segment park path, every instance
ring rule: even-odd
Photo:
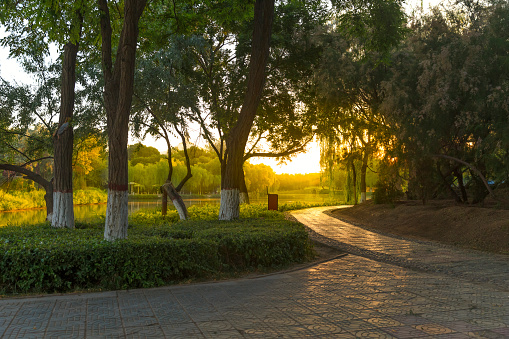
[[[492,254],[473,250],[463,250],[459,248],[434,242],[419,241],[380,234],[347,223],[322,212],[332,210],[331,207],[320,207],[291,212],[295,218],[315,232],[322,241],[328,243],[349,253],[358,255],[375,260],[424,271],[444,274],[463,278],[471,281],[492,284],[503,289],[509,290],[509,256]],[[346,205],[338,208],[348,208]]]
[[[427,271],[430,267],[415,269],[403,263],[407,258],[426,264],[446,265],[459,262],[459,256],[481,256],[486,264],[490,257],[497,265],[501,257],[475,252],[458,251],[455,257],[453,248],[447,248],[448,254],[438,251],[445,248],[438,245],[415,243],[406,240],[380,236],[324,217],[320,208],[294,212],[294,215],[316,231],[326,233],[331,237],[331,244],[346,248],[353,253],[356,247],[361,255],[348,255],[302,270],[251,279],[135,290],[71,295],[0,299],[0,338],[303,338],[307,337],[330,338],[509,338],[509,291],[503,286],[487,281],[474,281],[468,277]],[[412,251],[420,251],[423,244],[444,255],[444,260],[420,259]],[[379,255],[375,260],[361,256],[363,252],[367,257]],[[389,263],[389,259],[395,260],[396,264]]]

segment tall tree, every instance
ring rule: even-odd
[[[58,98],[54,84],[58,81],[58,74],[49,71],[45,65],[37,65],[39,86],[13,85],[2,79],[0,85],[0,169],[19,173],[43,187],[46,192],[45,196],[47,216],[47,220],[52,221],[53,205],[53,183],[50,175],[45,177],[33,169],[34,165],[40,164],[52,160],[51,152],[52,150],[51,135],[55,126],[52,120],[57,114]]]
[[[249,69],[249,73],[247,79],[247,89],[241,109],[237,121],[229,133],[226,139],[226,147],[224,169],[224,174],[221,179],[221,199],[219,217],[220,220],[231,220],[239,217],[239,197],[240,181],[243,169],[244,155],[245,147],[257,112],[265,80],[265,70],[268,59],[270,42],[274,12],[274,0],[257,0],[255,4],[254,14],[253,31]]]
[[[399,44],[406,31],[404,27],[405,18],[400,1],[375,1],[354,0],[346,2],[333,2],[338,13],[323,40],[324,48],[322,63],[316,70],[318,121],[320,137],[325,140],[321,145],[330,149],[321,151],[323,155],[345,162],[354,190],[353,201],[357,202],[357,169],[355,163],[360,162],[360,182],[361,202],[366,201],[366,177],[369,159],[379,146],[387,141],[387,130],[384,119],[379,110],[382,99],[381,85],[388,75],[386,69],[391,50]],[[321,162],[328,167],[328,172],[333,173],[335,162],[325,160]]]
[[[84,16],[88,11],[86,2],[82,1],[70,4],[56,1],[44,1],[34,0],[25,2],[7,1],[2,3],[2,21],[6,26],[9,35],[2,40],[2,44],[10,46],[11,56],[20,57],[25,68],[29,70],[33,67],[31,64],[45,57],[48,53],[50,43],[54,44],[63,49],[61,70],[60,111],[58,128],[54,132],[54,191],[53,198],[54,212],[51,226],[74,228],[74,218],[72,192],[72,162],[73,134],[71,122],[73,116],[75,95],[76,70],[78,46],[82,33]],[[27,23],[32,29],[26,30]],[[45,13],[44,19],[40,14]]]
[[[127,148],[129,121],[134,84],[135,60],[139,27],[139,21],[148,0],[126,0],[124,3],[122,27],[116,48],[116,56],[113,62],[113,39],[112,18],[107,0],[98,0],[100,16],[102,63],[104,78],[104,102],[107,118],[109,156],[108,179],[108,198],[105,225],[104,238],[111,241],[118,239],[123,239],[127,237],[128,217],[128,176],[127,169],[128,165]]]
[[[312,78],[312,69],[320,55],[320,49],[313,42],[313,35],[315,30],[326,17],[320,1],[303,2],[299,1],[282,1],[276,5],[271,46],[267,62],[268,69],[266,82],[244,152],[244,162],[253,157],[274,157],[286,160],[293,154],[304,150],[306,144],[312,139],[313,129],[312,115],[307,107],[312,89],[308,80]],[[195,118],[200,123],[204,137],[215,152],[222,165],[222,176],[225,176],[227,144],[226,140],[237,122],[246,92],[251,48],[252,24],[241,21],[234,31],[212,25],[208,31],[201,48],[196,48],[195,55],[200,67],[197,83],[201,84],[200,95],[207,110],[203,109],[196,112]],[[248,201],[248,197],[243,172],[240,172],[240,202]],[[233,51],[230,46],[235,46]]]

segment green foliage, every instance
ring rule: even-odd
[[[159,286],[189,279],[209,277],[251,269],[279,267],[304,260],[312,254],[304,225],[286,220],[281,212],[268,211],[262,205],[243,208],[242,214],[249,217],[233,222],[222,222],[215,220],[176,221],[179,216],[171,210],[167,217],[157,216],[156,212],[141,211],[130,217],[129,239],[113,242],[103,241],[103,223],[77,223],[77,230],[55,229],[46,224],[17,227],[9,226],[0,228],[0,293],[52,292],[79,289],[118,289]],[[190,207],[190,215],[206,219],[213,214],[217,218],[217,206]]]
[[[507,96],[509,89],[508,73],[509,33],[507,22],[509,11],[508,3],[473,3],[469,1],[460,1],[445,10],[435,8],[430,12],[414,19],[411,26],[412,31],[399,50],[393,53],[393,65],[388,69],[392,77],[383,84],[385,97],[380,107],[388,123],[392,128],[393,140],[386,150],[387,155],[405,160],[410,171],[409,186],[423,199],[441,196],[452,196],[459,202],[468,202],[468,196],[475,198],[471,202],[481,202],[486,195],[486,188],[479,184],[479,173],[496,185],[508,181],[509,167],[508,157],[509,141],[507,131],[509,111]],[[470,175],[478,177],[464,184],[463,178]],[[423,166],[423,159],[429,159]],[[450,188],[456,188],[460,195]],[[472,166],[478,170],[472,172]]]
[[[82,190],[77,190],[73,192],[73,203],[76,205],[81,205],[97,203],[103,203],[107,201],[107,193],[101,189],[95,188],[90,188]]]
[[[375,186],[375,191],[373,194],[373,199],[374,203],[379,204],[384,204],[393,203],[398,200],[402,198],[403,194],[402,190],[397,189],[395,183],[391,181],[387,180],[383,180],[377,182]]]
[[[156,163],[161,160],[161,155],[159,151],[155,148],[150,146],[146,146],[140,143],[128,146],[128,158],[131,166],[135,166],[140,163],[144,165]]]
[[[40,208],[45,206],[45,202],[44,198],[45,192],[42,190],[37,190],[30,192],[17,192],[7,193],[0,190],[0,211],[7,211],[24,209],[35,208]]]
[[[378,204],[393,203],[398,200],[403,196],[402,183],[401,177],[399,174],[400,169],[397,163],[389,162],[384,162],[379,165],[379,169],[380,173],[379,179],[375,185],[375,191],[373,194],[373,198],[374,202]]]
[[[40,190],[36,190],[29,192],[16,191],[9,193],[0,190],[0,211],[6,211],[46,207],[44,197],[46,191]],[[79,205],[98,203],[104,203],[107,199],[107,193],[102,190],[93,188],[82,190],[77,190],[73,192],[73,200],[74,204]]]
[[[113,242],[102,241],[102,230],[96,227],[77,230],[52,229],[48,224],[21,227],[4,227],[0,229],[0,245],[1,249],[0,264],[1,273],[0,280],[0,290],[11,293],[22,292],[43,292],[65,291],[73,289],[99,288],[114,289],[156,286],[183,278],[200,277],[218,267],[217,244],[204,239],[174,239],[170,237],[150,236],[131,230],[129,240]]]

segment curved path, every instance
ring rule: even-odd
[[[349,206],[339,206],[334,208],[328,207],[322,207],[302,210],[291,212],[294,217],[314,231],[312,235],[320,241],[341,249],[345,252],[396,265],[428,272],[440,273],[462,278],[475,282],[488,283],[509,291],[509,256],[492,254],[473,250],[463,250],[459,248],[434,242],[420,241],[380,234],[344,222],[322,212],[339,208],[345,208]]]
[[[350,255],[299,271],[251,279],[140,290],[0,300],[0,338],[7,338],[219,338],[301,338],[305,337],[338,338],[370,337],[375,338],[509,338],[509,291],[497,276],[506,274],[507,264],[502,265],[505,257],[458,250],[451,247],[392,238],[367,231],[341,222],[322,213],[323,207],[293,212],[294,216],[316,231],[315,237],[329,236],[328,242],[359,255]],[[436,273],[432,270],[451,266],[452,270]],[[484,274],[490,275],[486,281],[477,279]]]

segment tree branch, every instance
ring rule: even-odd
[[[15,165],[9,164],[0,164],[0,169],[3,170],[11,171],[23,174],[23,175],[37,183],[46,188],[50,185],[51,185],[51,182],[47,180],[40,175],[23,167]]]
[[[37,141],[43,144],[47,142],[46,141],[42,139],[24,133],[11,131],[4,128],[0,128],[1,129],[3,133],[8,134],[16,135],[26,137]]]
[[[19,166],[22,167],[26,167],[26,166],[35,162],[36,162],[48,159],[54,159],[54,157],[52,156],[49,156],[40,158],[32,160],[31,160]]]
[[[10,144],[5,142],[5,143],[7,146],[8,147],[14,151],[20,154],[24,157],[30,161],[32,159],[29,157],[24,153]]]
[[[249,154],[244,155],[244,161],[245,161],[253,157],[266,157],[277,158],[291,155],[295,153],[301,152],[305,150],[305,145],[297,148],[292,149],[277,153],[269,152],[257,152]]]
[[[199,120],[193,119],[198,122],[199,122],[200,126],[203,131],[203,135],[215,152],[220,160],[222,160],[222,155],[216,147],[212,141],[212,139],[210,135],[210,131],[208,129],[205,125],[205,123],[201,114],[198,109],[192,109],[192,110],[195,114],[195,115],[198,119]]]

